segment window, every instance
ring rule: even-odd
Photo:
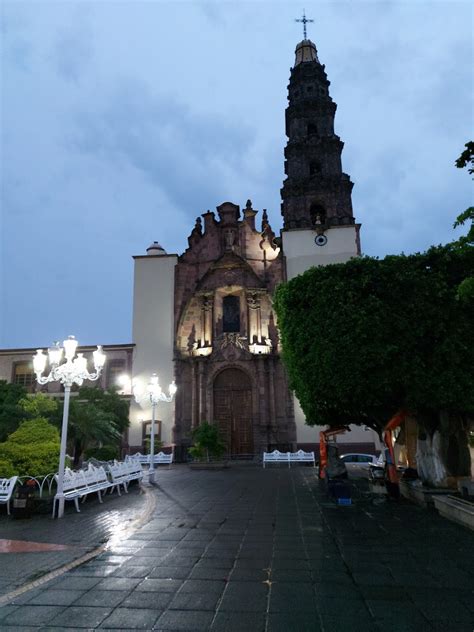
[[[116,359],[114,360],[110,360],[107,364],[107,373],[106,388],[114,386],[120,386],[118,382],[118,377],[125,372],[126,367],[125,360],[121,359]]]
[[[314,123],[308,123],[307,128],[307,136],[317,134],[318,130],[317,129],[317,125]]]
[[[32,362],[17,362],[14,367],[14,372],[13,381],[14,383],[25,387],[29,391],[33,391],[35,383],[35,374],[34,374]]]
[[[240,332],[240,300],[238,296],[231,295],[223,297],[223,332]]]

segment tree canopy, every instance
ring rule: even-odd
[[[360,422],[380,430],[400,407],[415,412],[426,425],[435,424],[440,410],[456,415],[474,414],[474,335],[472,303],[458,300],[457,293],[459,285],[474,268],[474,248],[458,248],[452,244],[442,247],[434,247],[423,254],[388,256],[381,260],[365,257],[350,260],[346,263],[313,268],[278,288],[275,303],[282,340],[283,354],[291,386],[299,400],[309,424],[332,425]]]
[[[79,389],[78,396],[71,400],[69,416],[69,437],[74,447],[74,465],[78,464],[85,449],[92,444],[117,444],[123,432],[129,426],[129,403],[118,395],[116,390],[103,391],[99,388],[85,386]]]
[[[8,435],[14,431],[25,417],[25,414],[19,402],[26,397],[27,393],[26,389],[22,386],[8,383],[4,380],[0,380],[0,442],[5,441]]]

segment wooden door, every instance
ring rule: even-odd
[[[218,423],[222,438],[231,454],[253,454],[253,427],[251,414],[252,406],[250,380],[244,372],[238,369],[226,369],[219,374],[214,383],[214,420]]]

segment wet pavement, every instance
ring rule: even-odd
[[[75,511],[73,503],[67,503],[65,517],[60,520],[52,520],[49,513],[45,515],[36,515],[29,519],[15,519],[6,515],[6,510],[0,514],[0,598],[29,582],[36,580],[49,572],[71,563],[112,539],[121,537],[142,515],[147,505],[144,494],[138,485],[131,485],[128,494],[106,496],[101,506],[94,496],[80,505],[81,511],[78,515]],[[0,621],[2,616],[0,609]]]
[[[159,471],[155,493],[157,504],[150,520],[128,537],[116,539],[108,550],[89,562],[26,593],[0,609],[0,630],[47,631],[97,629],[130,630],[276,632],[402,631],[449,630],[472,632],[474,625],[474,539],[471,532],[407,501],[387,502],[374,501],[364,490],[365,482],[360,480],[353,506],[339,507],[327,499],[324,488],[317,480],[314,468],[302,466],[290,469],[277,466],[265,469],[240,465],[224,471],[192,471],[182,465]]]

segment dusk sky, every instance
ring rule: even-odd
[[[274,231],[281,230],[280,189],[283,179],[284,119],[288,81],[296,44],[302,39],[302,27],[294,21],[304,9],[293,2],[125,2],[65,2],[3,2],[1,41],[1,204],[0,347],[43,347],[72,333],[84,344],[131,342],[133,255],[143,254],[152,240],[158,240],[168,253],[182,253],[197,216],[227,200],[243,206],[250,197],[255,209],[267,208]],[[353,204],[356,220],[362,222],[361,239],[364,254],[381,257],[390,253],[411,253],[456,238],[452,225],[457,215],[472,203],[472,181],[466,170],[455,169],[454,163],[473,131],[473,6],[471,2],[342,2],[306,2],[306,15],[316,21],[307,28],[331,82],[330,93],[338,107],[334,129],[344,142],[343,167],[354,183]]]

